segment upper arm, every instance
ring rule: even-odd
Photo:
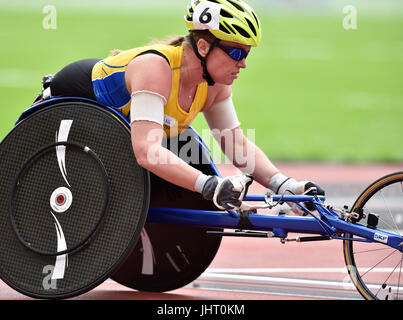
[[[153,54],[147,54],[134,58],[129,64],[126,70],[125,78],[128,90],[131,94],[137,91],[150,91],[158,94],[162,96],[167,100],[169,99],[172,83],[172,78],[170,66],[163,57]],[[134,152],[137,157],[141,157],[146,152],[150,145],[154,143],[148,139],[151,132],[159,132],[159,136],[162,136],[163,130],[162,126],[158,123],[150,121],[146,121],[144,117],[139,117],[142,119],[137,121],[132,121],[131,126],[131,132]],[[143,102],[141,110],[150,106],[144,104],[144,100]],[[135,115],[134,114],[131,109],[131,116]],[[159,108],[155,110],[159,113]],[[163,109],[162,112],[162,118],[163,116]]]
[[[203,111],[204,116],[213,134],[217,141],[221,141],[220,135],[227,130],[232,130],[240,126],[240,124],[232,99],[232,92],[230,86],[223,86],[216,94],[212,100],[211,104],[207,106]]]
[[[130,62],[126,70],[125,77],[127,88],[131,95],[135,91],[145,90],[157,93],[164,96],[168,101],[172,86],[172,74],[170,66],[164,58],[158,55],[152,54],[146,54],[137,57]]]
[[[164,96],[167,101],[169,99],[172,83],[172,78],[171,69],[168,63],[163,57],[153,54],[146,54],[135,58],[129,64],[126,70],[125,78],[127,87],[130,93],[144,90],[154,92]],[[161,145],[163,134],[163,129],[161,125],[157,123],[148,121],[135,121],[131,123],[131,131],[133,150],[138,161],[145,161],[148,149],[153,145],[157,146]]]
[[[232,95],[232,91],[231,86],[225,85],[217,84],[212,87],[209,87],[206,102],[204,107],[202,111],[204,111],[203,112],[207,110],[213,105],[226,99]]]

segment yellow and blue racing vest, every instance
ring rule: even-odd
[[[149,46],[136,48],[122,52],[117,55],[108,57],[95,64],[92,71],[92,80],[94,92],[98,102],[104,105],[115,108],[122,112],[126,117],[130,117],[131,93],[128,92],[125,80],[125,72],[127,67],[131,60],[140,55],[146,53],[156,53],[161,55],[167,59],[172,71],[172,89],[167,103],[164,107],[164,130],[168,137],[178,134],[189,127],[197,115],[204,107],[206,100],[208,87],[207,82],[199,83],[191,108],[187,113],[179,106],[178,97],[181,62],[183,54],[183,46],[173,46],[161,44],[157,44]]]

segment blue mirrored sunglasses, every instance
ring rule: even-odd
[[[241,48],[238,48],[225,45],[218,43],[216,46],[223,50],[226,53],[234,60],[236,61],[240,61],[248,56],[249,52],[248,52]]]

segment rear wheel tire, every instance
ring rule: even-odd
[[[378,242],[371,243],[348,240],[344,240],[343,247],[345,261],[351,280],[361,295],[368,300],[388,300],[403,299],[403,255],[402,250],[398,250]],[[352,211],[359,213],[360,216],[357,222],[365,224],[369,212],[379,216],[378,228],[402,235],[403,233],[403,172],[397,172],[386,176],[377,180],[364,190],[353,205]],[[355,237],[351,234],[344,234],[349,238]]]

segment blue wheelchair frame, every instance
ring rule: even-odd
[[[388,239],[385,244],[398,250],[403,251],[403,237],[397,234],[351,222],[337,213],[330,207],[324,205],[325,197],[305,195],[274,195],[269,197],[265,195],[247,195],[243,201],[250,202],[278,203],[291,202],[296,204],[308,215],[304,217],[281,214],[277,215],[266,215],[250,212],[246,216],[251,230],[271,232],[270,236],[285,239],[289,233],[313,234],[334,239],[367,242],[373,242],[379,239]],[[147,221],[168,224],[187,225],[228,229],[239,229],[240,216],[237,212],[213,211],[156,207],[149,207]],[[75,101],[89,102],[110,111],[130,130],[130,123],[120,112],[112,108],[102,105],[95,101],[89,99],[76,97],[64,97],[60,98],[52,98],[33,106],[22,113],[17,123],[24,120],[32,114],[41,109],[57,102]],[[210,151],[196,132],[191,128],[199,144],[200,151],[208,154],[212,170],[216,175],[220,175],[210,156]],[[302,203],[306,202],[313,204],[319,216],[310,211]]]

